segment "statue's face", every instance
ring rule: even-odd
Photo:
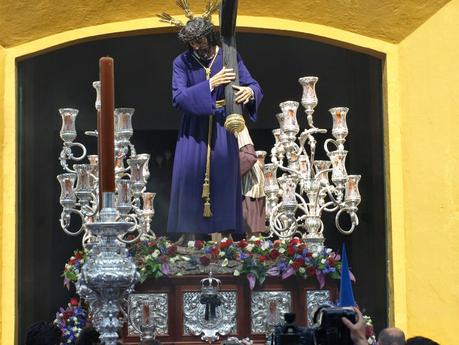
[[[190,46],[192,47],[193,51],[195,51],[199,57],[205,60],[206,60],[212,57],[214,50],[214,49],[209,43],[206,37],[201,37],[199,38],[194,40],[190,42]]]

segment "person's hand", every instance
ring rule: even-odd
[[[368,345],[368,342],[366,336],[366,326],[365,321],[362,314],[361,313],[357,308],[354,308],[355,311],[357,315],[357,319],[355,324],[353,323],[348,319],[343,317],[342,321],[350,331],[350,335],[354,345]]]
[[[235,73],[234,73],[232,68],[229,68],[223,67],[220,71],[210,78],[210,86],[211,90],[213,90],[217,87],[221,85],[225,85],[234,80],[235,78]]]
[[[253,96],[253,92],[251,88],[249,87],[233,85],[232,86],[235,91],[235,101],[236,103],[240,103],[247,104]]]

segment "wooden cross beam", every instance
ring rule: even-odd
[[[223,60],[223,66],[234,69],[235,75],[235,80],[227,85],[225,88],[226,114],[237,114],[242,115],[242,105],[235,102],[234,91],[231,85],[239,85],[239,80],[237,56],[236,41],[236,33],[235,33],[237,13],[238,0],[222,0],[220,15],[220,29],[222,38]]]

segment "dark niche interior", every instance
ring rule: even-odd
[[[98,77],[98,59],[102,56],[112,56],[115,60],[116,107],[136,107],[133,119],[134,135],[132,139],[138,152],[151,154],[150,167],[151,175],[147,190],[157,193],[152,229],[159,235],[165,235],[173,157],[180,116],[171,106],[171,65],[173,58],[184,49],[173,33],[107,39],[77,44],[23,60],[18,63],[19,183],[18,271],[19,343],[23,343],[26,328],[33,322],[41,320],[53,320],[59,307],[65,305],[74,292],[63,287],[61,275],[66,262],[76,248],[81,248],[81,236],[73,237],[67,235],[60,229],[59,220],[61,209],[59,202],[60,189],[55,176],[63,172],[57,159],[62,146],[59,134],[61,121],[58,109],[64,107],[78,108],[80,112],[77,118],[78,141],[86,145],[90,153],[96,153],[95,138],[84,136],[84,131],[96,128],[95,92],[91,85]],[[248,123],[257,150],[269,151],[273,144],[272,129],[279,127],[274,115],[279,112],[278,103],[287,100],[300,101],[302,91],[298,81],[299,77],[310,75],[318,76],[317,92],[319,100],[314,116],[316,127],[331,129],[332,121],[328,109],[335,106],[346,106],[350,108],[348,119],[349,134],[345,145],[348,152],[346,164],[348,172],[362,175],[360,186],[362,198],[358,213],[361,223],[351,236],[343,236],[334,228],[334,213],[324,216],[326,245],[338,251],[346,242],[351,269],[358,280],[353,289],[357,302],[373,318],[377,331],[387,324],[387,316],[385,188],[383,153],[382,64],[380,59],[342,48],[305,39],[264,34],[240,33],[238,37],[238,49],[253,77],[258,80],[264,91],[264,97],[257,123]],[[322,146],[326,136],[316,138],[319,142],[318,157],[326,158]],[[306,118],[300,105],[298,117],[301,128],[306,126]]]

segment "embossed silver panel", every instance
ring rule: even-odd
[[[313,317],[315,312],[320,305],[326,304],[331,305],[332,303],[330,297],[330,290],[311,290],[306,292],[307,310],[306,309],[308,325],[310,327],[313,323]]]
[[[275,324],[277,324],[283,320],[282,315],[290,311],[291,309],[291,295],[290,291],[261,291],[257,292],[252,292],[251,299],[251,334],[264,334],[271,331]]]
[[[200,303],[201,292],[185,292],[183,296],[183,306],[184,318],[183,323],[184,335],[198,335],[205,334],[200,338],[215,341],[219,338],[217,334],[224,335],[237,333],[236,315],[237,315],[237,291],[224,291],[219,293],[219,294],[222,299],[222,304],[216,308],[216,318],[208,321],[205,320],[205,305]]]
[[[143,316],[143,305],[149,305],[150,315],[156,326],[156,335],[168,335],[168,297],[167,293],[151,293],[141,294],[135,293],[137,294],[130,294],[128,301],[129,314],[131,317],[131,322],[135,322],[138,327],[138,329],[141,324]],[[141,335],[129,324],[128,330],[129,336],[136,336]]]

